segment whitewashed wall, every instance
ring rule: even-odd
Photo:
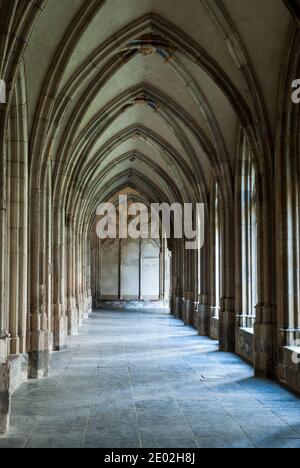
[[[101,282],[101,298],[104,300],[160,300],[160,284],[161,266],[161,259],[160,246],[157,242],[150,240],[135,240],[128,239],[124,240],[106,241],[102,243],[101,250]]]

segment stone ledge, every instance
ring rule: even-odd
[[[141,310],[145,309],[150,310],[152,309],[157,310],[169,310],[169,301],[97,301],[97,309],[106,309],[113,310],[111,309],[122,310]]]
[[[254,363],[254,329],[250,328],[236,328],[236,353],[248,362],[253,365]]]
[[[278,374],[278,378],[280,382],[294,391],[300,394],[300,358],[298,362],[293,362],[293,355],[295,352],[300,354],[300,348],[288,347],[279,347],[279,359]]]
[[[28,358],[27,354],[23,354],[19,355],[13,355],[8,357],[8,361],[10,364],[10,376],[9,391],[12,395],[19,387],[23,383],[28,380]]]

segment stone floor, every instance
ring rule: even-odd
[[[300,448],[300,399],[275,383],[253,378],[253,370],[234,355],[217,352],[217,343],[207,338],[199,338],[193,329],[163,312],[96,312],[81,328],[79,337],[69,338],[69,349],[63,352],[53,354],[51,358],[52,377],[41,381],[31,381],[23,385],[13,397],[11,431],[9,435],[0,437],[0,448],[64,448],[88,447],[119,448],[146,448],[267,447]]]

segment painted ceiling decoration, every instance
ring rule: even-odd
[[[141,39],[137,40],[131,41],[128,46],[125,50],[129,50],[133,52],[138,52],[145,56],[150,55],[156,53],[164,59],[167,63],[172,60],[172,58],[174,51],[168,42],[158,36],[156,37],[152,35],[144,35]]]

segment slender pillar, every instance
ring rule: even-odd
[[[74,255],[73,246],[73,218],[68,218],[66,229],[67,256],[66,286],[67,302],[68,331],[69,336],[76,336],[78,332],[78,312],[76,306],[76,301],[74,289],[73,272],[74,266],[74,262],[73,253]]]
[[[228,202],[221,213],[221,221],[222,227],[221,231],[222,259],[222,294],[220,304],[220,350],[227,352],[235,352],[235,333],[236,319],[234,291],[235,291],[235,276],[234,271],[235,267],[234,250],[234,213],[231,206]]]

